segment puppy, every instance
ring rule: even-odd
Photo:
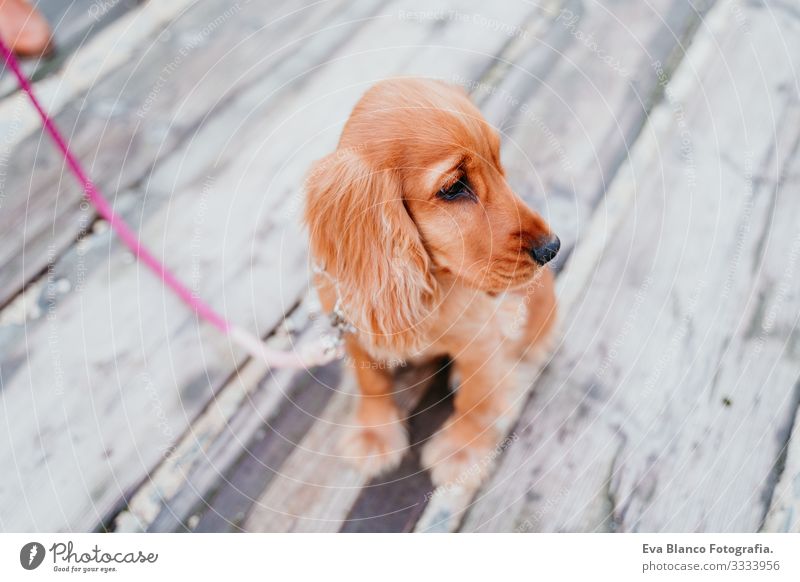
[[[343,454],[358,460],[369,477],[397,466],[409,442],[392,395],[391,363],[448,354],[460,379],[454,401],[455,413],[425,446],[422,459],[436,485],[481,480],[524,389],[533,378],[516,378],[513,372],[520,361],[545,354],[556,316],[553,276],[545,264],[555,257],[561,244],[544,220],[517,197],[506,182],[499,155],[500,138],[461,89],[439,81],[403,78],[379,82],[359,100],[344,128],[337,150],[314,165],[308,177],[305,219],[309,229],[311,254],[318,270],[315,283],[324,309],[344,319],[353,330],[346,335],[346,349],[356,371],[361,396],[355,416],[358,429],[349,437]]]

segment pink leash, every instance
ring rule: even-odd
[[[261,359],[271,368],[306,368],[327,363],[339,356],[337,339],[322,341],[317,345],[306,346],[302,354],[295,351],[287,352],[270,349],[255,335],[232,324],[210,306],[195,295],[168,270],[140,241],[138,237],[113,209],[111,205],[94,184],[70,149],[67,142],[36,96],[30,81],[21,69],[16,58],[0,38],[0,49],[7,64],[17,78],[20,87],[27,95],[40,117],[44,128],[62,154],[70,170],[83,187],[86,198],[108,223],[127,248],[188,306],[201,318],[213,325],[253,356]]]

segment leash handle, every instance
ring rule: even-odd
[[[38,113],[45,130],[60,151],[70,170],[82,186],[86,197],[101,217],[105,219],[126,247],[191,309],[202,319],[214,326],[253,356],[264,361],[270,368],[305,368],[330,362],[341,355],[340,345],[334,346],[323,338],[315,344],[307,346],[301,351],[284,352],[268,348],[256,335],[234,326],[210,306],[195,295],[176,277],[143,245],[136,234],[114,210],[112,206],[91,180],[58,128],[36,96],[31,83],[22,70],[17,59],[0,37],[0,50],[6,63],[15,75],[19,85]]]

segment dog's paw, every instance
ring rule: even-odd
[[[348,429],[340,443],[340,454],[359,469],[368,479],[390,471],[398,466],[408,447],[408,437],[402,421],[395,414],[383,423],[367,425],[358,425]]]
[[[478,487],[485,478],[495,457],[495,432],[490,430],[483,434],[465,434],[461,427],[451,426],[437,433],[425,446],[422,453],[422,464],[430,473],[433,484],[437,487],[450,488],[461,486],[468,488]]]

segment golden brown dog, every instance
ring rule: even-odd
[[[499,155],[500,138],[461,89],[438,81],[402,78],[383,81],[369,90],[355,107],[343,131],[337,150],[314,165],[307,180],[306,220],[309,228],[312,258],[324,273],[315,280],[325,310],[337,310],[356,331],[347,335],[346,346],[357,373],[361,396],[356,415],[358,431],[348,439],[344,454],[358,460],[370,476],[397,465],[409,443],[392,396],[392,376],[384,363],[447,354],[452,358],[460,382],[455,399],[455,413],[425,446],[422,459],[436,485],[482,479],[486,461],[509,426],[504,423],[520,400],[520,386],[530,384],[532,378],[516,378],[513,372],[520,360],[544,352],[555,318],[556,305],[552,273],[544,265],[557,254],[559,242],[543,219],[517,197],[506,182]]]

